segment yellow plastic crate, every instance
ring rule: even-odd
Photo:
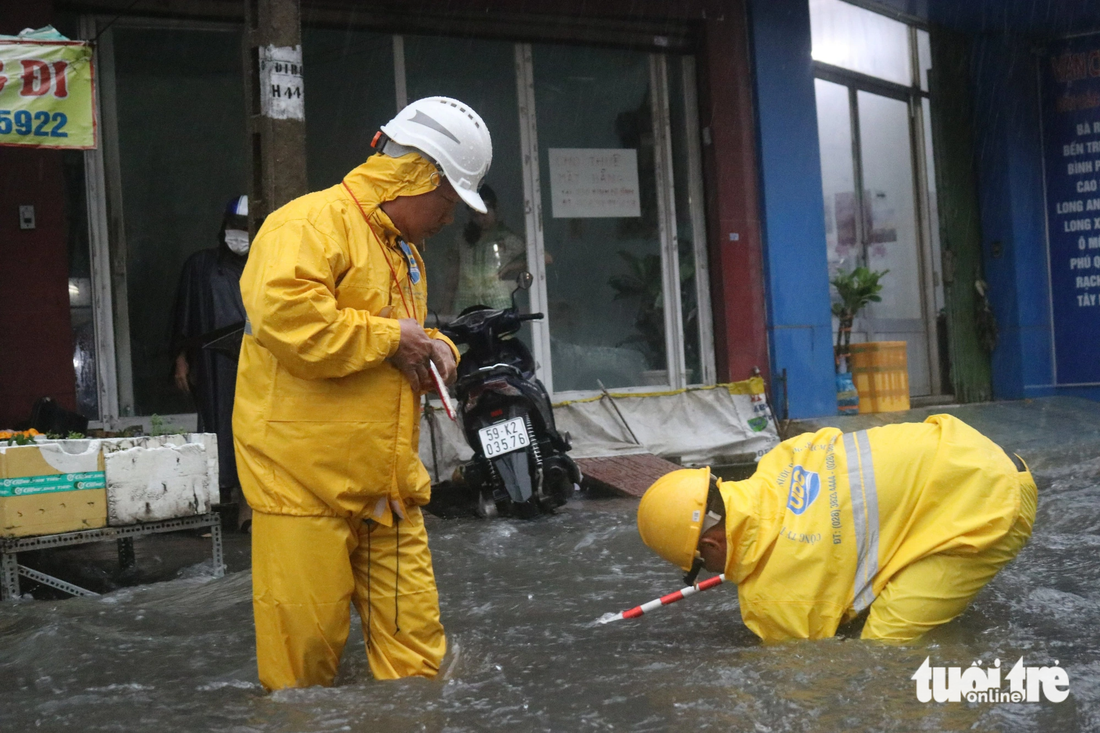
[[[902,411],[910,409],[906,341],[884,341],[878,342],[854,343],[850,345],[850,367],[854,383],[859,394],[859,413]]]

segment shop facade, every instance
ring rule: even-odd
[[[402,4],[302,3],[300,14],[307,189],[330,187],[368,156],[374,131],[409,100],[439,94],[460,98],[479,111],[494,134],[494,165],[486,181],[497,195],[499,218],[521,243],[535,282],[523,306],[547,314],[528,334],[544,383],[561,400],[601,389],[655,391],[744,379],[757,367],[770,381],[779,412],[795,417],[831,414],[836,407],[830,277],[857,264],[888,271],[883,298],[858,318],[853,339],[906,341],[911,396],[932,401],[968,401],[1056,393],[1094,395],[1092,385],[1057,380],[1038,76],[1043,58],[1027,50],[1100,25],[1086,10],[1030,25],[1022,8],[1005,10],[1008,30],[996,30],[992,9],[952,10],[945,2],[913,16],[903,3],[853,4],[835,0],[696,2],[575,3],[548,11],[505,3]],[[188,398],[173,387],[168,324],[180,267],[190,253],[215,246],[224,203],[252,186],[243,3],[212,0],[178,3],[54,2],[4,13],[2,33],[51,23],[72,38],[95,39],[100,146],[89,152],[0,149],[5,210],[33,197],[43,224],[31,233],[7,229],[1,281],[13,296],[43,303],[35,313],[0,316],[5,347],[28,358],[5,366],[2,423],[24,420],[35,397],[49,395],[107,426],[147,425],[154,414],[182,427],[193,423]],[[462,307],[454,270],[463,252],[467,215],[462,212],[426,248],[431,310],[442,322]],[[975,321],[975,281],[984,281],[999,331],[993,348]],[[596,176],[614,185],[577,188]]]

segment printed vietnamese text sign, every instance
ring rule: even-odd
[[[97,129],[95,112],[93,50],[89,44],[80,42],[22,42],[0,41],[0,145],[36,147],[88,149],[97,147]]]
[[[1043,122],[1050,277],[1056,370],[1054,383],[1061,385],[1100,383],[1100,342],[1095,337],[1100,325],[1100,192],[1100,35],[1058,42],[1042,60]]]
[[[552,218],[628,218],[641,216],[637,152],[633,149],[550,148],[548,152],[552,195]]]

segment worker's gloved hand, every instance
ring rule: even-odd
[[[456,375],[456,363],[453,352],[449,346],[443,341],[438,339],[432,339],[433,352],[431,358],[440,374],[445,385],[450,385],[455,381]]]
[[[413,318],[399,319],[400,329],[400,339],[397,351],[389,357],[389,361],[407,378],[415,394],[421,394],[431,388],[432,382],[428,364],[434,350],[433,341]]]

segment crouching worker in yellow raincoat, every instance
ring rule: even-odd
[[[891,425],[845,435],[833,427],[786,440],[762,458],[753,476],[743,481],[714,481],[707,468],[677,470],[656,481],[643,497],[637,515],[642,541],[664,558],[689,572],[688,585],[703,566],[737,583],[741,616],[747,627],[765,641],[832,637],[840,624],[867,612],[861,638],[899,643],[910,641],[960,615],[974,596],[1021,550],[1030,537],[1037,506],[1036,484],[1023,462],[953,416],[936,414],[923,423]]]
[[[431,384],[429,360],[452,382],[458,355],[453,344],[435,330],[423,330],[427,299],[424,264],[416,247],[450,221],[459,200],[484,213],[485,205],[476,191],[491,162],[491,138],[481,118],[460,101],[439,97],[415,101],[384,126],[374,145],[379,151],[332,188],[298,198],[269,215],[256,236],[240,285],[248,318],[239,364],[233,426],[241,485],[254,513],[252,529],[253,592],[259,678],[267,689],[332,684],[349,631],[351,602],[361,618],[371,670],[377,679],[436,675],[446,647],[430,554],[420,507],[429,500],[430,479],[418,456],[420,400]]]

